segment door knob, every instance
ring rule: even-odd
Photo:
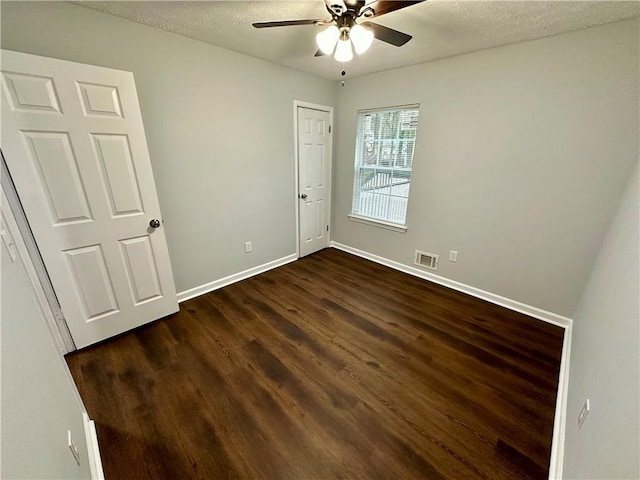
[[[150,227],[154,228],[154,229],[159,227],[160,225],[160,221],[157,219],[152,219],[149,223]]]
[[[300,198],[302,199],[306,199],[307,198],[307,194],[303,194],[305,193],[301,194]]]

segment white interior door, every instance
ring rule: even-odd
[[[329,230],[331,183],[331,147],[330,112],[310,108],[298,107],[297,111],[298,123],[297,128],[298,148],[299,244],[301,257],[329,246]]]
[[[1,62],[2,106],[2,129],[1,146],[10,172],[76,346],[81,348],[177,311],[177,299],[152,171],[133,77],[131,73],[2,50]],[[149,226],[152,219],[160,220],[158,228]]]

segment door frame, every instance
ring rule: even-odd
[[[333,149],[333,107],[302,101],[294,100],[293,106],[294,148],[294,173],[295,189],[294,193],[295,211],[295,229],[296,235],[295,240],[296,252],[296,257],[300,259],[300,220],[299,216],[300,212],[299,203],[299,148],[298,141],[299,137],[298,124],[298,112],[299,108],[305,108],[329,113],[329,122],[328,149],[330,157],[328,162],[327,195],[328,220],[329,230],[327,240],[327,246],[329,246],[332,234],[332,183]]]
[[[14,190],[6,185],[3,177],[3,183],[0,187],[0,207],[7,231],[2,233],[9,236],[7,241],[16,249],[18,256],[21,260],[26,271],[41,311],[57,348],[62,356],[76,350],[75,344],[71,336],[62,313],[46,270],[38,251],[28,223],[22,211],[15,212],[16,204],[21,208],[17,194]]]

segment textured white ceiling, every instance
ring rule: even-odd
[[[520,42],[630,18],[638,17],[640,2],[635,1],[460,1],[431,0],[381,16],[376,22],[412,35],[413,39],[403,47],[395,47],[376,40],[369,50],[344,66],[349,77],[405,66],[497,46]],[[255,29],[250,25],[254,22],[293,19],[328,19],[324,0],[290,1],[83,1],[78,4],[225,48],[331,79],[339,79],[342,66],[331,57],[315,57],[315,34],[323,27],[309,26],[296,26],[262,29]]]

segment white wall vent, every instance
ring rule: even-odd
[[[432,270],[437,270],[438,266],[439,259],[439,255],[422,251],[416,250],[415,255],[415,259],[414,263],[419,266]]]

